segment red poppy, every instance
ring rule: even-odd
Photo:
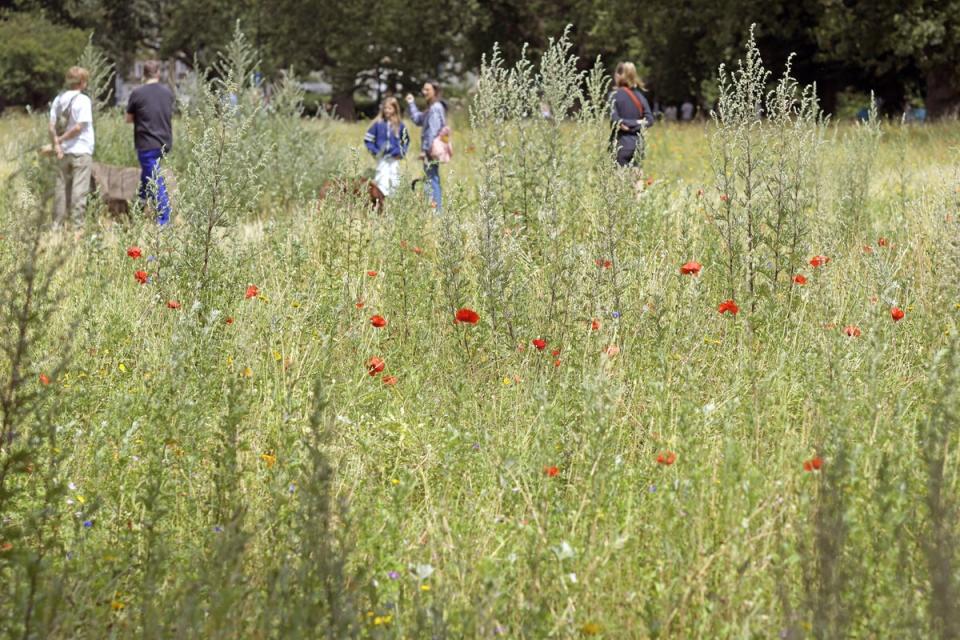
[[[133,259],[137,259],[141,257],[142,253],[140,248],[136,246],[132,246],[127,248],[127,255]]]
[[[383,384],[389,386],[393,386],[397,384],[398,380],[397,376],[388,375],[381,379]]]
[[[369,270],[368,269],[367,274],[369,277],[376,277],[378,274],[379,273],[375,270]]]
[[[544,466],[543,470],[545,474],[549,477],[556,477],[559,473],[559,468],[556,466]]]
[[[49,385],[51,381],[50,380],[48,376],[44,373],[40,373],[39,376],[39,382],[44,385]]]
[[[677,455],[673,452],[668,450],[659,454],[657,458],[657,463],[663,465],[668,466],[673,464],[676,460]]]
[[[654,180],[652,177],[647,179],[646,184],[648,186],[652,186],[653,182],[654,184]]]
[[[258,286],[254,285],[249,285],[246,290],[245,297],[247,299],[253,298],[257,296],[259,292]]]
[[[417,246],[413,248],[413,252],[418,255],[422,254],[423,250],[421,247]]]
[[[794,284],[799,285],[803,285],[807,284],[807,278],[801,274],[798,274],[793,277],[793,280]]]
[[[601,328],[601,324],[599,320],[594,318],[591,322],[591,330],[595,331],[600,329]]]
[[[693,261],[689,261],[680,267],[680,273],[684,275],[689,275],[698,276],[703,266],[699,262]]]
[[[561,351],[558,347],[557,349],[552,350],[551,353],[552,356],[557,357],[560,355]]]
[[[479,314],[471,309],[463,307],[457,311],[455,317],[456,322],[461,323],[467,323],[472,325],[476,325],[480,318]]]
[[[136,280],[142,285],[146,284],[148,279],[148,275],[147,271],[137,270],[134,275]]]
[[[377,328],[381,328],[386,327],[387,323],[386,319],[379,315],[375,315],[370,318],[370,322],[373,327]]]
[[[234,319],[232,316],[228,316],[227,318],[226,316],[225,322],[227,325],[231,325],[234,323]]]
[[[374,356],[369,359],[367,363],[367,371],[370,376],[375,376],[384,370],[385,366],[385,362],[381,358]]]
[[[862,333],[860,328],[855,325],[847,325],[844,329],[844,333],[849,337],[860,337]]]
[[[818,455],[812,458],[803,462],[803,468],[805,472],[819,471],[822,467],[823,461]]]
[[[358,309],[363,309],[365,305],[364,301],[363,300],[359,300],[355,303],[355,307]]]
[[[718,311],[720,314],[727,313],[734,315],[738,314],[739,308],[733,299],[729,299],[721,303],[718,307]]]
[[[608,269],[612,267],[612,261],[608,259],[598,258],[595,261],[595,265],[600,268]]]
[[[174,309],[179,309],[181,308],[181,304],[179,301],[173,300],[169,300],[166,304],[167,308]]]
[[[898,307],[893,307],[891,310],[891,316],[893,321],[897,322],[905,317],[905,312]]]
[[[872,254],[873,252],[873,248],[869,245],[863,245],[862,249],[865,254]]]
[[[831,260],[829,257],[822,255],[816,255],[810,259],[809,263],[812,267],[817,268],[825,265]]]
[[[883,247],[887,247],[888,245],[888,240],[884,237],[879,237],[877,242],[878,246]]]
[[[554,364],[555,367],[557,367],[561,366],[561,361],[560,359],[556,359],[553,364]]]
[[[720,200],[724,202],[726,202],[729,200],[729,196],[725,193],[720,195]]]
[[[532,340],[532,343],[538,350],[543,351],[547,345],[547,342],[544,340],[539,338]]]

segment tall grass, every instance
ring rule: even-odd
[[[296,106],[272,111],[245,96],[252,60],[239,37],[215,79],[204,79],[177,129],[178,221],[160,234],[147,223],[94,226],[79,240],[28,223],[49,166],[22,152],[2,196],[0,264],[7,274],[0,402],[5,439],[0,445],[0,630],[10,637],[611,637],[956,637],[957,469],[956,393],[960,266],[955,123],[919,128],[876,122],[869,131],[825,123],[810,96],[787,76],[772,86],[751,44],[710,126],[657,126],[649,132],[645,173],[654,179],[640,195],[607,152],[603,73],[581,76],[566,39],[558,39],[539,67],[524,61],[509,69],[495,56],[484,66],[469,128],[458,128],[456,161],[443,167],[446,207],[437,217],[420,191],[401,190],[380,215],[350,196],[318,203],[299,162],[297,132],[321,136],[325,150],[362,139],[362,125],[295,121]],[[15,149],[10,130],[42,122],[0,120],[5,148]],[[476,326],[453,321],[462,306],[480,312]],[[364,165],[357,153],[340,166],[351,174]],[[691,259],[703,264],[698,276],[679,273]],[[553,120],[536,116],[542,101],[552,105]],[[141,286],[132,274],[142,268],[152,277]],[[732,297],[740,313],[717,312]],[[275,171],[289,188],[273,190]]]

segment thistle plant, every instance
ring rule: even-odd
[[[724,254],[728,297],[746,298],[753,309],[761,299],[769,299],[776,291],[790,286],[790,276],[800,263],[809,243],[808,212],[815,210],[819,156],[823,141],[825,125],[812,87],[801,88],[792,76],[789,60],[782,78],[772,90],[767,90],[771,74],[765,69],[751,28],[744,58],[732,74],[722,65],[719,70],[719,97],[717,110],[711,114],[717,127],[711,139],[715,196],[709,200],[711,213]]]

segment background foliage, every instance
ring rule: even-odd
[[[334,88],[334,102],[341,117],[354,117],[354,91],[377,78],[401,90],[416,89],[425,78],[446,79],[479,69],[481,55],[500,41],[504,59],[511,64],[520,58],[520,43],[527,42],[534,58],[546,49],[549,38],[571,23],[574,49],[583,62],[601,55],[609,67],[622,58],[637,61],[655,97],[667,105],[690,99],[709,106],[717,97],[715,65],[732,61],[752,22],[758,23],[756,38],[759,49],[773,70],[782,71],[789,53],[796,52],[792,73],[804,84],[815,83],[822,108],[833,113],[838,94],[850,89],[879,96],[883,112],[899,114],[907,100],[925,99],[932,116],[955,115],[960,104],[960,4],[955,0],[912,0],[905,2],[858,0],[694,0],[638,6],[626,0],[562,0],[558,2],[511,0],[454,2],[450,0],[353,0],[346,2],[269,0],[158,0],[154,2],[4,0],[15,13],[41,14],[56,24],[95,32],[96,43],[107,51],[123,73],[137,56],[154,55],[209,66],[230,39],[235,20],[240,20],[269,74],[292,65],[301,72],[322,70]]]

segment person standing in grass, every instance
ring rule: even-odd
[[[91,99],[84,94],[89,78],[88,70],[74,65],[67,72],[65,78],[68,89],[57,96],[52,103],[49,118],[49,133],[58,164],[54,205],[54,226],[58,227],[65,223],[69,212],[72,223],[79,228],[84,224],[86,200],[90,185],[92,158],[95,143]]]
[[[175,97],[170,88],[160,82],[160,63],[152,60],[144,63],[143,68],[144,84],[133,91],[128,100],[126,122],[134,124],[134,141],[141,169],[139,196],[141,201],[146,202],[149,195],[157,213],[156,222],[162,226],[170,221],[171,208],[165,182],[160,172],[161,159],[172,150],[173,141],[172,128],[172,119]]]
[[[422,127],[422,134],[420,158],[424,163],[424,169],[427,180],[427,188],[432,200],[432,204],[439,213],[442,205],[442,196],[439,169],[439,164],[444,158],[433,157],[432,150],[435,140],[441,135],[441,131],[446,127],[446,118],[447,106],[441,98],[441,89],[438,83],[429,81],[423,85],[421,93],[426,99],[428,107],[426,111],[422,112],[417,108],[414,98],[410,93],[405,96],[408,104],[411,118],[415,124]]]
[[[390,196],[400,183],[400,162],[405,156],[409,147],[410,140],[408,131],[402,121],[400,103],[396,98],[391,96],[384,100],[378,117],[367,131],[364,139],[366,147],[378,161],[374,181],[385,196]]]
[[[655,122],[648,102],[642,91],[642,87],[634,64],[629,62],[620,62],[617,67],[614,76],[615,89],[611,95],[611,118],[615,127],[615,146],[617,163],[621,166],[631,165],[640,168],[644,154],[644,129],[651,127]]]

